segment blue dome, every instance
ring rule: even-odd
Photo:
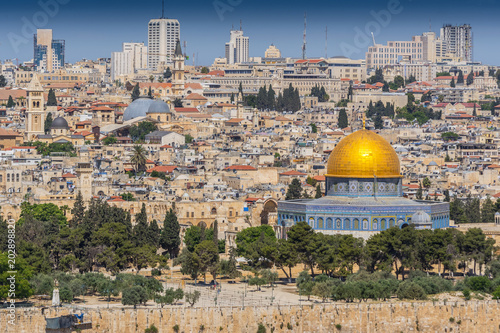
[[[170,110],[168,104],[164,102],[159,100],[155,100],[148,98],[138,98],[129,105],[125,110],[123,117],[123,121],[127,121],[135,118],[147,116],[148,113],[170,113]]]

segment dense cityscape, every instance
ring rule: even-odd
[[[308,48],[308,18],[305,14],[299,58],[280,52],[280,43],[271,44],[262,55],[252,51],[252,41],[243,29],[242,20],[228,32],[226,44],[214,45],[225,55],[206,64],[188,51],[181,19],[167,18],[164,3],[160,16],[143,23],[147,42],[122,42],[122,48],[99,58],[68,62],[71,41],[60,38],[65,32],[45,26],[34,30],[32,53],[0,60],[0,332],[370,332],[494,332],[499,330],[500,270],[500,65],[478,62],[472,25],[441,22],[438,31],[416,31],[405,40],[380,41],[372,31],[361,37],[369,40],[360,59],[350,55],[349,46],[342,44],[343,56],[328,56],[328,34],[335,35],[326,28],[324,57],[309,57],[324,51]]]

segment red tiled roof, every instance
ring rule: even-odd
[[[232,165],[234,166],[229,166],[224,169],[224,170],[229,171],[245,170],[254,171],[252,170],[257,170],[256,168],[248,165]]]
[[[314,176],[313,179],[317,181],[322,182],[326,180],[326,177],[323,175],[319,176]]]
[[[190,94],[186,97],[185,96],[184,100],[206,100],[208,99],[203,96],[199,94],[195,93],[192,93]]]
[[[160,166],[156,166],[148,170],[147,169],[147,173],[151,173],[151,172],[155,171],[163,173],[171,173],[176,169],[179,167],[175,165],[162,165]]]
[[[65,178],[76,178],[78,177],[70,173],[65,173],[67,174],[64,174],[60,177]]]

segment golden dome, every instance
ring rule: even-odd
[[[400,164],[398,156],[390,144],[383,138],[379,135],[366,129],[362,129],[351,134],[340,141],[330,155],[327,166],[327,176],[331,177],[354,178],[374,178],[374,176],[381,178],[396,178],[400,177]]]

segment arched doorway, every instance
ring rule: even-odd
[[[271,199],[264,203],[264,206],[262,211],[260,215],[261,219],[261,225],[268,225],[269,223],[269,215],[272,214],[276,214],[277,212],[277,202]]]

